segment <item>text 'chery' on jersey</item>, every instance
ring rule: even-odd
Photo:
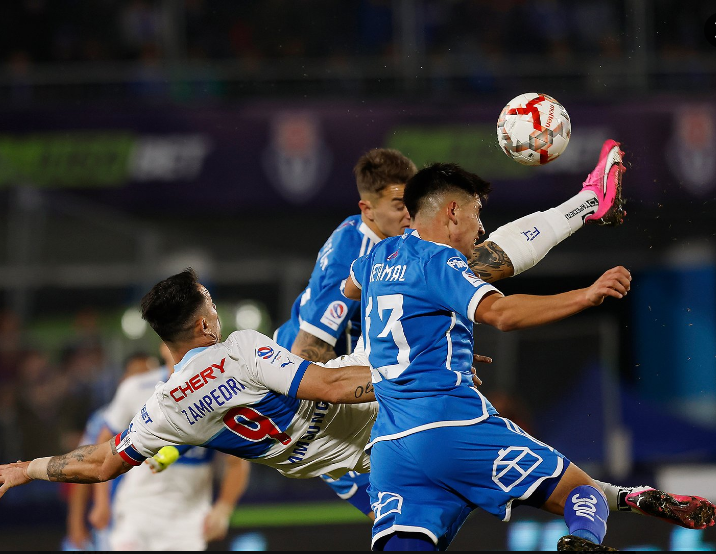
[[[415,230],[408,230],[404,235],[387,239],[379,243],[371,253],[356,260],[351,267],[351,278],[362,291],[361,304],[365,350],[372,368],[374,386],[380,408],[370,441],[387,440],[435,427],[473,424],[497,412],[472,384],[471,371],[474,348],[473,337],[473,320],[476,307],[485,295],[498,289],[479,279],[469,268],[465,256],[452,247],[423,240]]]

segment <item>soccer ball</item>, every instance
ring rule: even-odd
[[[557,100],[545,94],[539,93],[524,93],[511,100],[502,110],[497,123],[497,136],[500,147],[512,159],[524,165],[541,165],[551,162],[564,152],[571,137],[571,123],[567,111]]]

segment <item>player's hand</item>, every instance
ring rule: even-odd
[[[488,363],[492,363],[492,359],[487,356],[477,354],[473,354],[473,364]],[[477,370],[474,364],[471,368],[472,374],[472,378],[474,386],[478,386],[482,385],[482,381],[477,375]]]
[[[601,304],[606,297],[623,298],[630,291],[631,276],[630,272],[622,266],[617,266],[607,271],[592,285],[586,289],[586,294],[587,302],[592,306],[597,306]]]
[[[7,490],[13,487],[25,484],[32,480],[27,474],[27,468],[31,462],[17,462],[0,466],[0,499],[7,491]]]
[[[107,528],[111,520],[111,507],[108,501],[98,501],[96,499],[88,515],[88,520],[95,529],[101,530]]]
[[[203,531],[204,539],[208,542],[225,538],[227,534],[231,515],[233,512],[233,506],[218,501],[204,519]]]

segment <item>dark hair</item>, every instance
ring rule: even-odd
[[[412,219],[423,207],[425,200],[438,194],[451,190],[460,190],[472,196],[477,196],[485,200],[491,191],[491,185],[480,177],[463,169],[455,163],[435,163],[420,170],[406,184],[404,196],[404,203]]]
[[[142,299],[141,304],[142,316],[164,342],[176,342],[184,334],[188,332],[193,324],[193,317],[207,300],[200,290],[198,277],[192,268],[188,268],[180,273],[172,276],[156,284]]]
[[[396,149],[376,148],[365,153],[358,161],[353,170],[356,180],[358,190],[360,194],[371,193],[375,194],[380,192],[387,186],[391,184],[403,184],[416,174],[417,168],[412,161]]]

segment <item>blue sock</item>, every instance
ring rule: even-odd
[[[437,551],[438,549],[429,537],[421,533],[413,533],[397,532],[392,534],[384,541],[380,550],[387,551]]]
[[[564,512],[564,518],[569,530],[570,534],[600,544],[606,534],[609,509],[606,501],[600,491],[594,487],[585,485],[574,488],[569,494],[565,503]]]

